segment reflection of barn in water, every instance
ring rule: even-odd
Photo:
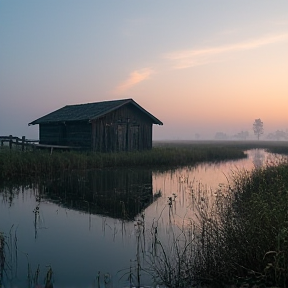
[[[88,171],[81,173],[65,175],[57,180],[51,182],[45,186],[45,197],[50,200],[64,207],[94,214],[98,214],[121,219],[132,220],[138,214],[153,202],[152,183],[152,172],[148,170],[135,170],[122,169],[120,170],[106,170]]]

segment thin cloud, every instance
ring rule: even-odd
[[[195,66],[203,65],[211,62],[215,62],[215,59],[212,59],[212,56],[218,55],[223,53],[232,52],[255,49],[259,47],[275,43],[283,42],[288,40],[288,34],[281,34],[279,35],[271,36],[254,40],[247,42],[238,43],[229,45],[215,47],[202,49],[192,50],[183,50],[170,53],[164,55],[164,58],[175,62],[174,67],[176,69],[182,69]]]
[[[147,79],[149,79],[150,75],[154,73],[154,71],[150,68],[143,68],[145,69],[136,70],[132,72],[129,76],[127,80],[126,80],[115,88],[113,92],[115,94],[122,94],[130,89],[139,83]]]

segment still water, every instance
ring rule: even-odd
[[[212,196],[219,186],[227,184],[231,174],[244,169],[249,170],[255,167],[260,167],[276,156],[262,150],[249,150],[246,159],[216,163],[207,163],[167,171],[158,171],[138,169],[103,170],[80,172],[74,175],[62,175],[57,179],[47,179],[41,182],[19,187],[3,187],[0,191],[0,231],[5,234],[6,255],[5,266],[0,275],[3,287],[43,287],[48,270],[53,271],[52,280],[54,288],[91,287],[134,287],[141,283],[142,287],[154,287],[151,278],[143,269],[145,260],[151,249],[151,240],[157,228],[157,236],[163,241],[169,241],[171,225],[183,225],[183,219],[193,218],[193,204],[191,200],[191,191],[200,186]],[[140,229],[142,237],[140,242],[139,237]]]

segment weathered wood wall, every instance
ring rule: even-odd
[[[118,151],[123,151],[146,150],[152,148],[152,121],[146,114],[131,104],[128,104],[100,118],[90,122],[85,121],[79,122],[63,122],[44,124],[39,124],[39,130],[40,144],[76,146],[103,152]]]
[[[67,145],[85,147],[83,148],[91,149],[92,141],[92,127],[91,123],[87,122],[82,122],[84,123],[78,122],[73,122],[71,123],[67,123],[66,126],[66,133]]]
[[[39,134],[40,138],[40,144],[59,145],[80,146],[86,148],[91,148],[92,127],[91,123],[86,121],[84,122],[73,122],[50,124],[40,124],[40,130]]]
[[[132,105],[126,105],[108,114],[103,117],[92,122],[92,142],[93,150],[106,152],[113,151],[125,151],[144,150],[152,148],[152,124],[151,119],[134,106]]]
[[[62,123],[58,123],[56,124],[40,124],[39,127],[39,140],[40,140],[39,144],[58,145],[66,145],[65,140],[63,137],[63,132],[65,125]]]

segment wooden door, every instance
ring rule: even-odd
[[[131,126],[130,127],[130,135],[129,135],[130,137],[129,142],[130,150],[134,151],[135,150],[139,150],[139,125],[133,125]]]
[[[127,147],[127,125],[125,124],[119,124],[117,127],[117,150],[120,151],[126,151]]]

